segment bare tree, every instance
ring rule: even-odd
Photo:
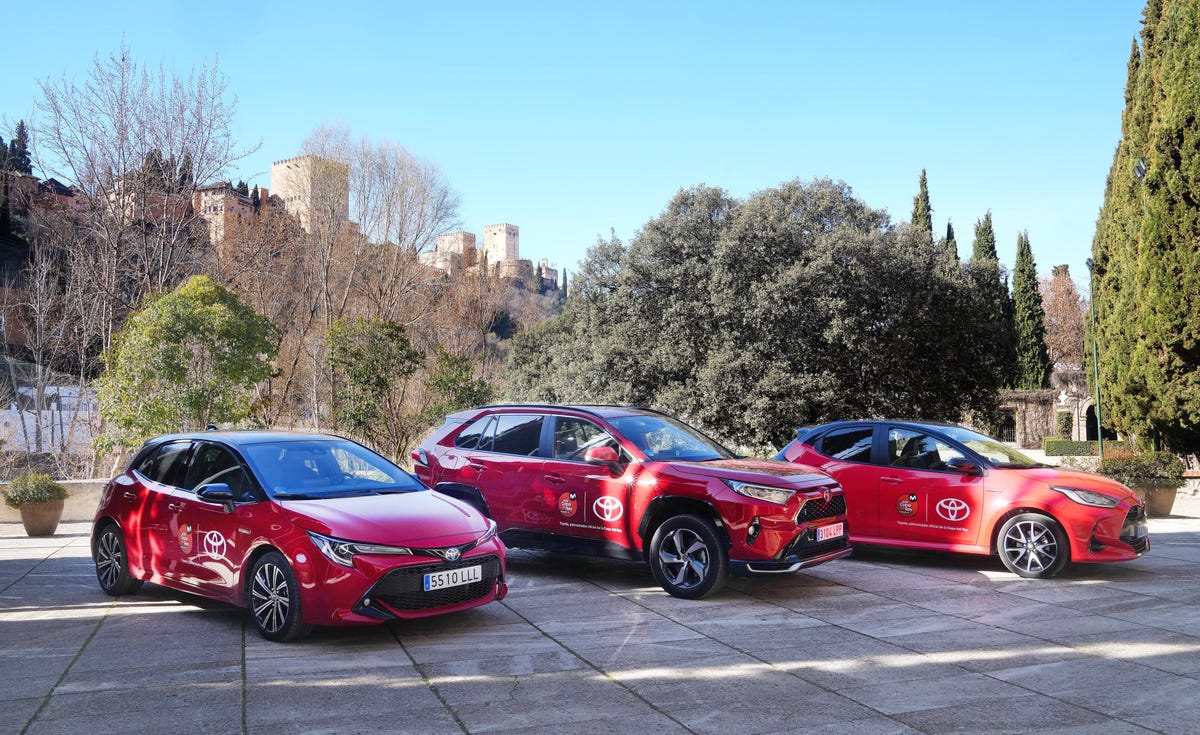
[[[1079,293],[1066,265],[1053,266],[1051,279],[1042,279],[1040,283],[1044,308],[1045,338],[1051,362],[1059,369],[1081,370],[1083,363],[1085,301]]]
[[[163,292],[199,270],[207,256],[205,239],[198,234],[203,225],[191,204],[196,183],[221,178],[233,164],[254,150],[237,148],[232,125],[237,101],[228,98],[228,80],[214,65],[201,67],[183,76],[164,68],[141,67],[124,44],[118,53],[95,58],[86,82],[78,83],[69,78],[43,81],[33,126],[35,160],[43,173],[74,185],[81,195],[78,209],[69,214],[81,222],[87,234],[70,258],[87,263],[102,318],[101,344],[106,348],[127,314],[148,295]]]

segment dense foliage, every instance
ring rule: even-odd
[[[1036,389],[1047,387],[1052,368],[1045,339],[1045,318],[1036,269],[1027,232],[1022,232],[1018,237],[1017,253],[1013,279],[1014,320],[1016,339],[1016,378],[1015,387],[1019,389]]]
[[[65,487],[52,479],[48,474],[34,474],[14,478],[12,482],[0,489],[4,497],[6,505],[12,508],[17,508],[26,503],[41,503],[65,500],[69,497],[69,493]]]
[[[598,240],[576,274],[562,315],[516,337],[507,364],[510,398],[554,402],[611,402],[650,405],[679,414],[730,441],[752,446],[783,445],[800,424],[836,418],[891,416],[954,420],[967,410],[989,412],[1001,380],[995,361],[981,361],[975,352],[992,327],[976,292],[957,264],[947,268],[934,243],[908,226],[892,227],[886,214],[857,200],[844,182],[789,182],[739,201],[717,188],[699,186],[681,191],[627,246],[615,237]]]
[[[1096,312],[1102,408],[1105,421],[1124,433],[1145,437],[1157,431],[1174,449],[1195,451],[1200,445],[1200,298],[1200,116],[1200,63],[1200,6],[1193,2],[1154,0],[1145,9],[1140,49],[1135,41],[1130,55],[1121,140],[1115,153],[1093,245],[1096,267],[1093,294]],[[1141,181],[1133,169],[1144,158],[1145,175]]]
[[[989,212],[976,223],[972,257],[970,263],[971,286],[979,303],[980,312],[975,316],[985,325],[980,340],[971,346],[974,355],[988,373],[998,376],[1000,387],[1012,387],[1015,381],[1016,343],[1013,301],[1008,288],[1006,271],[998,259],[991,213]]]
[[[95,384],[105,431],[96,442],[103,449],[135,446],[152,435],[175,431],[200,429],[211,423],[235,424],[248,418],[255,396],[255,387],[270,376],[279,338],[275,328],[234,294],[205,276],[194,276],[174,292],[149,300],[146,306],[133,314],[115,337],[106,357],[106,369]]]

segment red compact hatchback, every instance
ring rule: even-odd
[[[301,433],[216,431],[159,437],[146,443],[121,474],[106,485],[93,525],[92,548],[99,584],[110,596],[132,594],[146,581],[249,608],[256,629],[267,639],[284,641],[301,637],[314,625],[358,625],[451,612],[482,605],[505,596],[505,548],[496,536],[497,527],[468,504],[431,491],[411,475],[365,447],[338,437]]]
[[[776,458],[821,468],[839,481],[847,494],[852,542],[979,554],[998,554],[1004,565],[1018,576],[1036,578],[1053,576],[1069,562],[1109,562],[1133,559],[1150,549],[1144,504],[1129,488],[1104,477],[1040,464],[998,441],[961,427],[934,423],[890,421],[844,421],[799,430],[796,438]]]
[[[844,499],[836,482],[819,470],[768,460],[739,458],[693,428],[659,412],[629,407],[512,405],[481,408],[455,414],[413,453],[416,475],[436,490],[470,502],[497,522],[508,545],[585,553],[647,561],[656,580],[670,595],[699,599],[720,590],[730,570],[763,574],[792,572],[849,554]]]

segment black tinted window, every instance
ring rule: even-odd
[[[183,461],[191,445],[191,441],[179,441],[163,444],[157,451],[150,454],[137,469],[142,474],[154,481],[170,485],[180,485],[182,481],[182,475]]]
[[[871,458],[871,452],[873,431],[872,427],[853,427],[853,428],[833,430],[821,439],[820,450],[822,454],[837,459],[854,462],[869,463]]]
[[[466,449],[474,449],[478,447],[481,437],[488,435],[487,428],[489,423],[494,420],[492,416],[486,416],[475,421],[460,432],[455,438],[454,443],[456,447]]]
[[[593,422],[573,417],[561,417],[556,420],[554,432],[553,451],[554,458],[576,461],[582,461],[588,448],[608,445],[619,450],[615,440]]]
[[[229,485],[235,498],[243,499],[250,494],[250,483],[243,468],[234,455],[223,447],[212,444],[201,444],[196,449],[190,462],[183,487],[189,490],[197,490],[210,484],[223,483]]]
[[[530,456],[534,456],[538,454],[543,416],[518,415],[498,415],[491,451]]]

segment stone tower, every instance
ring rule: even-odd
[[[502,261],[514,261],[519,260],[519,230],[517,226],[505,223],[486,225],[484,231],[484,244],[483,248],[490,269]]]
[[[315,155],[306,155],[286,159],[273,163],[271,171],[271,190],[283,200],[286,210],[299,218],[302,228],[312,233],[314,223],[323,222],[327,225],[339,225],[349,220],[348,212],[349,206],[348,167],[344,164]]]

